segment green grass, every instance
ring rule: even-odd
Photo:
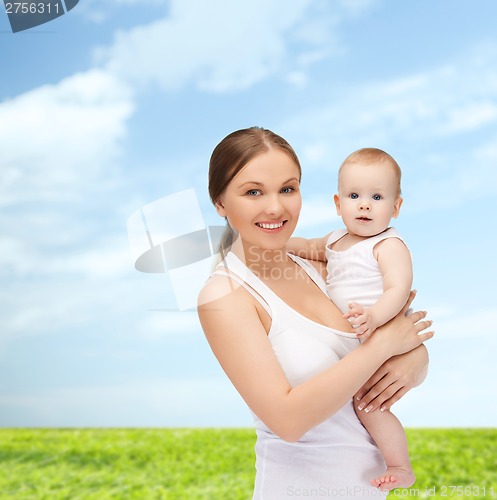
[[[0,499],[28,500],[89,499],[186,499],[233,500],[250,498],[253,484],[255,432],[251,429],[2,429],[0,433]],[[408,429],[411,456],[418,480],[410,490],[398,490],[390,494],[390,498],[416,497],[421,498],[491,498],[491,487],[497,500],[497,429],[454,429],[450,430]]]
[[[416,474],[417,481],[410,490],[398,490],[389,496],[393,498],[402,498],[403,494],[413,497],[428,498],[497,498],[497,429],[407,429],[411,460]]]

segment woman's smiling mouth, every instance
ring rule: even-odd
[[[273,231],[281,228],[287,222],[285,219],[284,221],[274,222],[256,222],[255,224],[260,228],[266,230]]]

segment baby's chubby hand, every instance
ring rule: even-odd
[[[375,323],[371,309],[365,308],[361,305],[350,301],[349,306],[349,311],[342,316],[349,321],[357,336],[364,340],[368,338],[373,333],[377,327]]]

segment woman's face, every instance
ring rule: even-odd
[[[300,180],[300,174],[299,169],[288,154],[278,149],[272,149],[255,157],[234,177],[216,204],[216,209],[220,215],[227,218],[230,225],[239,234],[243,241],[257,247],[273,250],[283,248],[295,229],[301,209]]]

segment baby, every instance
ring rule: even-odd
[[[291,238],[287,247],[289,252],[308,258],[327,262],[327,288],[329,296],[350,322],[359,339],[363,342],[379,327],[398,314],[407,301],[412,284],[412,266],[410,252],[396,231],[389,227],[390,220],[398,216],[402,202],[400,185],[401,171],[395,160],[381,149],[363,148],[349,155],[340,167],[338,178],[338,193],[334,197],[337,213],[341,216],[346,228],[332,232],[319,239]],[[370,413],[370,409],[354,399],[356,413],[375,441],[382,453],[388,468],[382,476],[372,479],[371,484],[385,491],[400,487],[410,487],[414,482],[414,474],[410,463],[406,436],[399,420],[389,411]]]

